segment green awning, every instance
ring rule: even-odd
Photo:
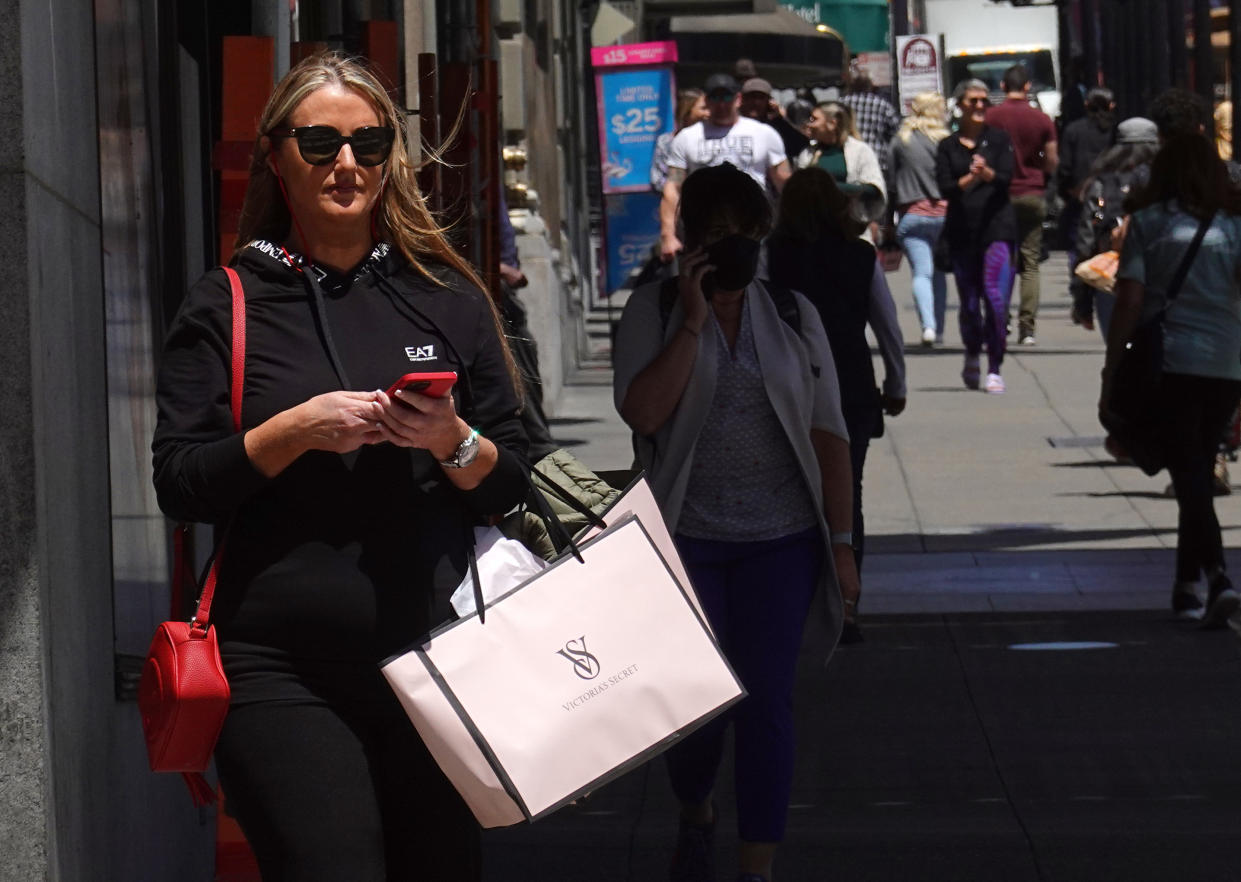
[[[890,50],[889,37],[889,10],[887,0],[792,0],[781,4],[814,22],[827,25],[842,34],[852,52],[885,52]]]

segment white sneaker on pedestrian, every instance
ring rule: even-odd
[[[990,394],[1003,394],[1006,390],[1005,383],[1001,375],[994,373],[988,373],[984,387],[985,391]]]
[[[1032,346],[1036,345],[1036,338],[1031,334],[1027,334],[1019,339],[1019,345],[1026,346]]]
[[[925,347],[932,347],[936,341],[936,334],[934,328],[924,328],[921,335],[921,344]]]

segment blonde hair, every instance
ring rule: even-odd
[[[696,88],[689,88],[678,91],[676,113],[676,133],[690,125],[695,120],[689,119],[691,114],[704,94],[703,90]]]
[[[1214,117],[1216,136],[1215,142],[1220,158],[1229,162],[1233,156],[1232,125],[1233,107],[1231,101],[1224,101],[1215,110]]]
[[[408,143],[409,134],[404,114],[398,111],[384,87],[362,63],[330,50],[308,57],[289,70],[272,91],[260,118],[233,256],[237,255],[254,239],[265,239],[279,244],[288,237],[293,220],[278,179],[267,161],[272,149],[271,132],[286,126],[290,116],[307,97],[320,89],[337,86],[358,94],[375,110],[381,125],[393,128],[395,135],[390,155],[386,161],[379,203],[374,212],[373,226],[377,240],[391,242],[416,271],[433,284],[444,287],[446,283],[429,268],[430,263],[452,268],[484,294],[503,347],[505,363],[516,384],[518,376],[496,308],[474,268],[456,250],[447,239],[447,229],[436,221],[423,200],[416,179],[418,168],[410,158]],[[439,161],[438,155],[428,150],[432,161]]]
[[[947,115],[946,102],[938,92],[925,92],[917,95],[911,102],[911,114],[903,120],[898,134],[904,144],[909,144],[914,132],[920,132],[936,144],[948,136],[949,132],[946,123]]]
[[[835,130],[838,144],[843,145],[847,137],[860,138],[851,109],[846,105],[838,101],[824,101],[816,107],[835,123]]]

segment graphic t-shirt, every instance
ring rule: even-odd
[[[750,175],[761,186],[765,186],[768,170],[786,160],[783,143],[775,129],[768,125],[746,117],[741,117],[731,126],[714,125],[708,120],[686,127],[673,140],[667,161],[668,167],[685,169],[688,174],[700,168],[719,165],[728,162]]]

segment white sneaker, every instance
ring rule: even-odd
[[[934,328],[926,328],[922,330],[921,338],[921,342],[924,347],[932,347],[936,341],[936,334]]]
[[[1036,345],[1036,338],[1032,334],[1028,334],[1020,338],[1019,345],[1026,346],[1032,346]]]
[[[1001,375],[994,373],[988,373],[984,387],[986,392],[992,394],[1003,394],[1006,390],[1005,383]]]

